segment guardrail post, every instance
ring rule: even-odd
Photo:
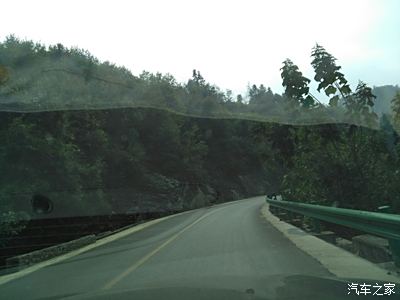
[[[399,267],[400,267],[400,240],[389,239],[389,246],[392,253],[392,257],[396,266]]]
[[[317,233],[321,233],[321,223],[320,221],[316,219],[312,219],[312,221],[313,231]]]

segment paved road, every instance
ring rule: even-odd
[[[244,299],[255,299],[266,297],[274,299],[285,294],[285,286],[291,285],[293,299],[296,299],[293,289],[300,291],[329,286],[323,279],[317,279],[311,282],[306,280],[309,276],[324,277],[334,277],[314,259],[300,250],[260,216],[260,209],[264,202],[263,198],[259,197],[198,210],[171,218],[121,239],[112,242],[54,265],[46,267],[28,275],[0,286],[0,299],[58,299],[63,296],[75,295],[84,297],[87,292],[95,292],[96,297],[107,295],[104,299],[165,299],[169,297],[187,299],[195,293],[200,295],[202,290],[213,291],[215,298],[234,298],[234,291],[249,298]],[[158,294],[138,294],[134,297],[127,292],[133,290],[151,291],[156,289]],[[179,289],[179,296],[170,293],[171,287]],[[347,291],[347,286],[340,292],[344,296]],[[213,298],[206,295],[206,299]],[[116,292],[120,294],[109,295]]]

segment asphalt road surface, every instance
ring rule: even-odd
[[[58,299],[64,297],[75,299],[239,299],[303,299],[313,295],[319,298],[325,293],[324,299],[341,299],[328,297],[335,290],[338,295],[347,296],[347,285],[342,283],[338,285],[332,284],[329,279],[335,277],[316,260],[300,250],[261,216],[260,209],[264,202],[264,197],[253,198],[197,210],[168,219],[135,233],[56,264],[41,269],[16,280],[0,285],[0,299]]]

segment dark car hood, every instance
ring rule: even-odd
[[[376,299],[376,296],[370,295],[356,295],[353,291],[349,296],[348,291],[348,283],[384,284],[385,282],[374,281],[363,279],[339,279],[335,277],[319,277],[300,275],[292,275],[286,276],[280,275],[256,277],[229,277],[231,276],[201,278],[196,283],[191,282],[190,284],[183,279],[182,282],[172,284],[165,281],[153,281],[143,288],[121,289],[116,288],[105,291],[102,290],[89,293],[59,297],[57,299],[66,299],[70,300],[87,299],[117,299],[135,299],[142,300],[159,299],[166,300],[170,299],[177,300],[183,299],[200,300],[227,299],[231,300],[248,299],[286,300],[293,299],[299,300],[320,299],[326,300],[349,299]],[[397,286],[395,290],[396,294],[391,294],[390,299],[400,299],[400,292]]]

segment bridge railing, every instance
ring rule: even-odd
[[[344,226],[375,235],[388,239],[394,262],[400,268],[400,215],[348,209],[318,205],[271,199],[267,197],[266,201],[272,207],[278,208],[313,218],[314,219],[332,223]]]

